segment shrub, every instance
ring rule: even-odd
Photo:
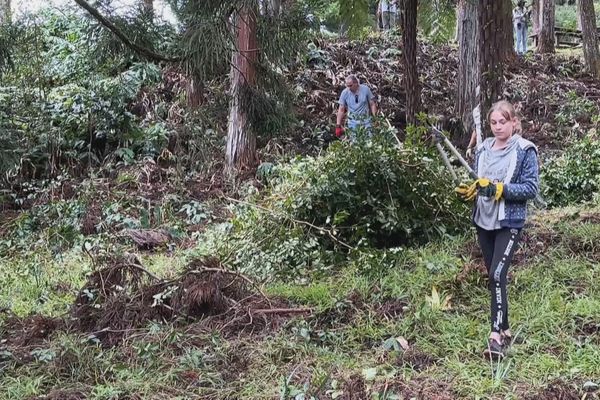
[[[436,160],[415,149],[399,149],[381,137],[371,140],[360,140],[355,144],[337,142],[332,145],[327,153],[318,157],[299,157],[286,165],[269,168],[268,188],[263,193],[237,207],[231,224],[203,244],[205,252],[210,253],[216,248],[221,257],[243,271],[264,277],[301,276],[319,271],[324,271],[341,262],[345,262],[347,250],[369,247],[390,247],[422,243],[460,230],[469,224],[468,207],[455,198],[448,172]]]
[[[592,200],[594,194],[600,190],[600,140],[588,136],[567,148],[562,155],[551,160],[543,166],[541,175],[542,187],[542,194],[550,206],[560,206]]]
[[[283,210],[294,219],[301,220],[336,232],[340,239],[354,245],[384,246],[425,242],[446,233],[452,233],[464,225],[467,206],[457,201],[452,192],[453,185],[449,178],[449,174],[438,161],[415,149],[399,150],[384,138],[379,137],[374,140],[360,141],[356,144],[335,143],[324,157],[298,159],[282,169],[266,201],[269,206]]]

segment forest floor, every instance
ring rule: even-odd
[[[211,173],[183,181],[174,167],[147,161],[128,166],[107,166],[85,177],[56,179],[50,184],[21,185],[12,200],[3,202],[0,218],[0,399],[463,399],[592,399],[600,397],[600,238],[600,204],[534,211],[509,275],[510,319],[516,339],[505,361],[490,362],[481,357],[489,329],[489,295],[485,271],[472,232],[412,248],[364,251],[363,257],[378,267],[367,273],[354,264],[342,265],[335,274],[306,281],[256,283],[253,277],[234,273],[217,258],[197,256],[203,233],[211,225],[227,223],[231,214],[226,205],[245,189],[260,190],[261,184],[253,179],[234,185]],[[583,72],[579,60],[530,55],[508,67],[507,92],[523,113],[525,134],[551,152],[597,127],[600,85]],[[299,94],[298,107],[306,123],[288,143],[307,153],[306,143],[331,129],[336,99],[346,73],[357,72],[381,96],[384,113],[400,127],[403,98],[400,56],[387,39],[355,43],[317,43],[305,69],[293,72]],[[452,48],[422,45],[419,61],[425,105],[431,113],[452,114],[456,75],[456,52]]]

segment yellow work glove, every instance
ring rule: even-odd
[[[503,191],[503,184],[501,183],[494,184],[488,178],[479,178],[469,185],[470,184],[461,183],[457,188],[456,186],[455,191],[462,200],[467,201],[473,200],[478,194],[486,197],[494,197],[496,201],[501,198]]]
[[[497,202],[501,197],[503,192],[504,186],[502,182],[496,183],[492,183],[489,179],[485,178],[481,178],[476,181],[477,189],[477,194],[481,196],[488,197],[488,198],[493,197]]]
[[[470,189],[473,184],[470,185],[465,183],[461,183],[455,188],[455,192],[461,199],[461,200],[465,201],[469,200],[468,198],[468,194],[470,191]]]

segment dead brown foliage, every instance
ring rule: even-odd
[[[189,323],[196,321],[191,329],[204,330],[219,329],[225,334],[243,331],[253,332],[267,327],[274,327],[274,321],[279,320],[279,315],[291,312],[286,308],[274,308],[274,301],[261,295],[247,278],[225,269],[217,259],[209,258],[196,261],[190,264],[181,276],[169,281],[162,281],[146,270],[134,255],[107,259],[90,276],[79,294],[71,311],[70,328],[93,336],[106,345],[115,345],[125,336],[132,331],[143,328],[149,321],[172,321],[177,320]]]

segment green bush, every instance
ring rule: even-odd
[[[281,169],[279,178],[273,188],[267,201],[274,206],[283,210],[295,219],[307,221],[335,232],[340,239],[353,245],[383,246],[426,242],[445,233],[452,233],[464,225],[467,206],[456,200],[452,191],[453,185],[445,168],[434,158],[414,149],[399,150],[382,136],[372,140],[360,141],[356,144],[335,143],[324,157],[300,159]]]
[[[277,276],[281,272],[288,274],[291,269],[300,273],[327,269],[338,262],[344,262],[348,250],[369,247],[394,247],[418,244],[461,231],[469,224],[468,207],[456,199],[448,173],[438,160],[420,151],[407,148],[400,150],[384,137],[378,137],[373,140],[360,140],[355,144],[336,142],[320,157],[298,157],[288,164],[273,167],[261,172],[262,179],[270,183],[264,193],[236,208],[232,222],[220,236],[213,238],[220,255],[242,270],[263,276]]]
[[[588,136],[567,148],[562,155],[551,160],[543,166],[541,176],[543,196],[550,206],[562,206],[592,200],[594,194],[600,190],[600,140]]]
[[[575,5],[568,5],[557,5],[555,13],[555,25],[562,28],[577,29],[577,13]],[[595,1],[594,6],[595,10],[600,9],[600,2]],[[597,12],[596,15],[597,25],[600,24],[600,16]]]

